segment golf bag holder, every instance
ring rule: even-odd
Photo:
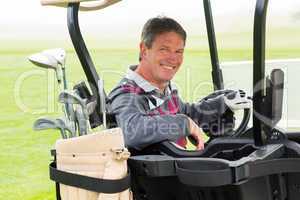
[[[88,200],[130,200],[132,196],[129,190],[130,184],[130,175],[127,169],[127,160],[130,154],[124,146],[123,136],[120,128],[106,130],[96,133],[74,138],[57,140],[54,150],[51,151],[52,156],[54,156],[54,161],[49,165],[50,175],[50,179],[56,182],[56,194],[57,200],[79,200],[83,199]]]

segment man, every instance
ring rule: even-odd
[[[115,114],[118,125],[122,128],[125,139],[125,144],[129,147],[137,149],[141,149],[151,144],[167,140],[173,141],[185,148],[186,142],[185,137],[192,136],[197,142],[197,149],[200,150],[204,148],[204,135],[201,129],[198,125],[200,123],[204,122],[204,116],[200,109],[211,107],[205,103],[201,105],[183,103],[179,97],[176,89],[170,82],[182,64],[186,37],[186,33],[179,23],[170,18],[164,17],[156,17],[147,21],[143,28],[140,45],[140,61],[138,65],[134,66],[130,66],[126,75],[117,86],[109,95],[109,102],[112,112]],[[221,103],[214,106],[219,112],[208,117],[216,119],[216,115],[224,113],[227,108]],[[197,125],[191,118],[199,120]]]

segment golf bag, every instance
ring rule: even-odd
[[[56,184],[57,199],[66,200],[131,200],[131,195],[129,190],[130,182],[130,176],[127,172],[127,159],[129,158],[130,154],[124,146],[124,141],[122,132],[120,128],[115,128],[102,131],[96,133],[74,138],[59,140],[56,142],[54,155],[56,160],[50,164],[50,178],[57,183]]]

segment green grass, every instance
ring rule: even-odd
[[[48,171],[48,164],[51,159],[49,151],[59,136],[58,132],[52,131],[33,132],[32,125],[36,118],[43,115],[55,117],[61,115],[60,107],[56,102],[56,84],[53,72],[36,68],[26,60],[27,56],[45,48],[56,47],[61,43],[40,43],[31,45],[27,42],[10,44],[6,43],[0,47],[0,89],[1,103],[0,128],[0,196],[8,200],[38,200],[54,199],[54,183],[49,180]],[[188,101],[195,101],[212,91],[210,61],[206,41],[206,37],[194,37],[189,43],[185,56],[185,61],[180,71],[176,77],[175,82],[180,90],[181,96]],[[138,50],[113,48],[101,49],[94,44],[91,53],[100,76],[104,78],[106,91],[110,91],[127,69],[128,65],[137,63]],[[252,51],[250,45],[242,45],[237,42],[249,38],[249,33],[237,37],[230,36],[232,43],[220,43],[220,61],[247,60],[252,60]],[[68,78],[73,86],[77,81],[86,79],[75,55],[68,44],[64,43],[60,46],[68,48],[67,69]],[[299,57],[300,45],[296,44],[290,45],[274,45],[267,53],[267,58],[294,58]],[[192,45],[198,42],[204,46]]]

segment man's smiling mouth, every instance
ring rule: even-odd
[[[166,69],[171,70],[172,70],[176,69],[176,65],[165,64],[161,64],[159,65]]]

